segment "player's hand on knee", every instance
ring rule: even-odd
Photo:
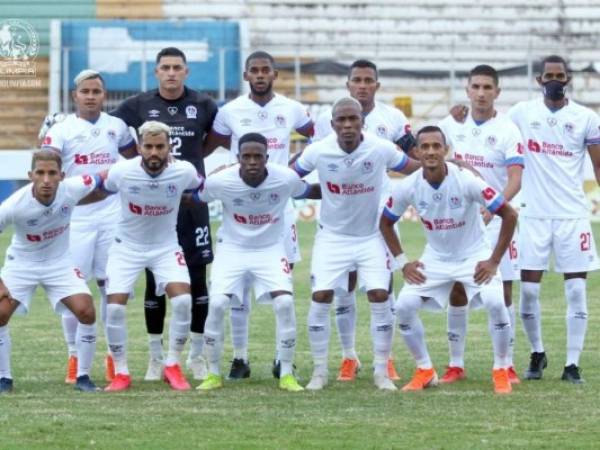
[[[413,262],[406,263],[402,269],[403,276],[407,283],[412,284],[423,284],[426,280],[425,276],[419,269],[423,269],[424,265],[419,261],[413,261]]]
[[[476,266],[474,276],[474,280],[478,285],[484,284],[488,284],[496,274],[498,268],[498,264],[490,260],[483,261],[479,261]]]

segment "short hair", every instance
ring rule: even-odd
[[[253,52],[246,58],[245,63],[245,68],[246,70],[249,66],[250,62],[251,61],[255,59],[267,59],[273,67],[275,66],[275,62],[273,56],[268,53],[264,51],[260,50],[259,51],[255,51]]]
[[[187,65],[187,60],[184,52],[178,48],[174,47],[166,47],[159,51],[156,57],[156,64],[158,65],[162,57],[172,56],[174,57],[178,57],[182,58],[183,62]]]
[[[268,143],[266,137],[259,133],[252,132],[244,134],[239,140],[238,143],[238,150],[240,151],[243,144],[250,142],[259,143],[264,145],[266,151],[268,148]]]
[[[74,80],[73,80],[76,88],[84,81],[92,79],[99,79],[102,83],[103,87],[105,84],[104,80],[99,72],[91,69],[84,69],[75,76]]]
[[[33,171],[38,161],[53,161],[57,163],[59,170],[63,171],[62,170],[62,160],[60,155],[56,151],[52,150],[39,150],[34,152],[32,156],[31,169]]]
[[[168,141],[170,137],[170,130],[169,126],[162,122],[156,121],[146,121],[139,127],[138,132],[139,136],[142,141],[145,134],[154,135],[158,135],[164,133]]]
[[[423,127],[417,132],[416,136],[417,144],[421,134],[438,132],[442,135],[444,145],[447,145],[445,136],[443,130],[439,127],[435,125],[427,125]]]
[[[539,75],[543,75],[545,68],[546,63],[561,63],[565,67],[565,71],[568,73],[570,72],[570,68],[566,60],[562,57],[558,55],[550,55],[545,57],[541,60],[540,64]]]
[[[353,69],[356,68],[368,68],[372,69],[375,73],[375,78],[377,81],[378,77],[378,71],[377,67],[372,61],[364,59],[361,59],[354,61],[350,66],[348,73],[348,78],[349,80]]]
[[[492,66],[483,64],[484,65],[478,65],[473,68],[469,73],[468,78],[469,83],[473,76],[485,76],[489,77],[493,79],[495,85],[498,86],[499,82],[498,72]]]
[[[362,111],[362,106],[359,101],[352,97],[347,96],[349,97],[343,97],[335,101],[335,102],[332,107],[331,113],[332,117],[334,116],[336,109],[342,106],[351,105],[356,106],[361,113]]]

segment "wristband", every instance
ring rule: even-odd
[[[394,259],[397,266],[400,270],[403,270],[404,266],[409,262],[405,254],[406,253],[401,253],[396,256],[395,257]]]

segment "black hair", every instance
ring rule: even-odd
[[[540,76],[543,75],[545,68],[546,63],[558,63],[563,64],[564,67],[566,72],[569,73],[570,69],[568,64],[566,60],[562,57],[558,55],[550,55],[543,58],[540,63],[540,67],[539,72]]]
[[[498,72],[492,66],[483,64],[484,65],[478,65],[473,68],[469,73],[468,79],[470,83],[470,81],[473,76],[487,76],[493,79],[495,85],[498,86],[499,82]]]
[[[171,56],[177,57],[181,57],[184,63],[188,64],[187,63],[186,57],[184,52],[178,48],[174,47],[166,47],[159,51],[156,57],[156,64],[158,65],[162,57]]]
[[[251,60],[258,59],[265,59],[269,60],[269,61],[273,67],[275,66],[275,62],[273,56],[268,53],[264,51],[258,50],[260,51],[255,51],[250,54],[246,59],[245,64],[245,69],[248,69],[249,64]]]
[[[375,78],[377,81],[378,77],[378,71],[377,67],[372,61],[364,59],[361,59],[354,61],[350,66],[348,73],[348,78],[349,80],[353,69],[356,68],[368,68],[372,69],[375,73]]]
[[[426,133],[431,133],[436,132],[440,133],[443,139],[443,141],[444,145],[448,145],[446,143],[446,138],[441,128],[437,126],[433,125],[428,125],[423,127],[417,132],[416,137],[417,142],[418,142],[420,135]]]
[[[241,148],[244,143],[251,142],[259,143],[264,145],[266,150],[267,148],[268,150],[268,144],[267,140],[263,135],[259,133],[252,132],[250,133],[245,134],[239,139],[238,144],[238,150],[241,150]]]

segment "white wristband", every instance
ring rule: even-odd
[[[401,270],[402,270],[407,263],[409,262],[407,257],[406,257],[405,253],[400,253],[394,258],[396,265],[400,271]]]

